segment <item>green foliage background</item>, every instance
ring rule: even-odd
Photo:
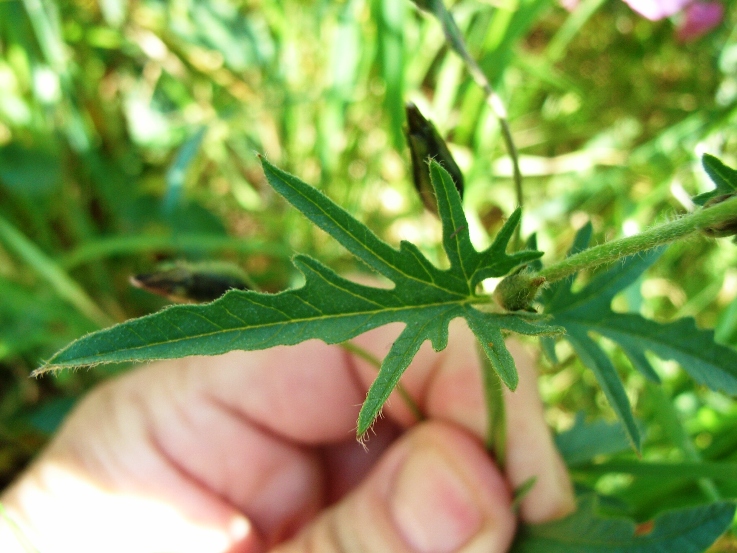
[[[129,276],[164,259],[226,259],[242,265],[261,290],[278,291],[293,285],[299,276],[288,260],[295,250],[315,256],[341,273],[362,270],[340,246],[312,226],[267,186],[254,152],[316,186],[393,245],[403,238],[417,242],[430,259],[441,259],[439,222],[424,212],[412,189],[409,159],[402,134],[404,100],[413,100],[448,139],[467,180],[465,204],[475,240],[482,225],[494,234],[515,206],[510,167],[496,123],[457,57],[447,50],[438,23],[399,0],[98,0],[62,1],[0,0],[0,485],[7,483],[47,439],[71,404],[92,384],[125,366],[30,380],[27,375],[59,348],[86,332],[156,310],[165,303],[127,285]],[[688,209],[684,199],[712,188],[697,160],[704,151],[737,166],[737,10],[728,7],[725,24],[695,43],[677,43],[671,21],[652,22],[639,18],[620,0],[586,0],[571,14],[551,0],[460,0],[451,6],[472,52],[506,101],[525,179],[524,236],[536,231],[545,264],[564,256],[578,228],[592,220],[594,244],[667,220]],[[586,468],[592,459],[624,463],[634,458],[619,428],[606,425],[615,418],[593,376],[562,343],[556,366],[543,359],[541,384],[551,425],[558,431],[601,425],[594,436],[609,436],[584,456],[566,433],[560,439],[579,483],[609,496],[602,508],[644,519],[665,508],[737,496],[737,480],[639,474],[636,469],[605,472]],[[698,387],[680,368],[652,359],[664,386],[650,384],[606,341],[643,430],[645,460],[737,462],[737,407],[731,398]],[[725,344],[737,345],[737,248],[727,240],[702,240],[673,245],[638,283],[616,298],[614,307],[663,321],[691,315]],[[732,539],[725,536],[714,550],[730,550]]]

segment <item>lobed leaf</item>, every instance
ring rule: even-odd
[[[610,305],[615,295],[633,283],[663,253],[661,248],[642,255],[629,257],[620,264],[594,277],[583,289],[576,293],[571,292],[572,278],[562,280],[543,292],[541,298],[546,313],[552,316],[551,321],[567,330],[567,338],[585,365],[593,371],[607,398],[622,422],[632,443],[639,448],[639,435],[624,388],[607,356],[590,336],[592,332],[612,340],[618,344],[636,369],[652,382],[660,381],[645,354],[648,350],[663,359],[676,360],[696,381],[714,389],[737,395],[737,350],[715,343],[712,331],[698,329],[693,319],[687,318],[667,323],[660,323],[646,319],[638,314],[612,312]],[[579,230],[571,253],[585,249],[591,234],[590,224]]]
[[[504,343],[502,330],[540,336],[561,331],[542,322],[514,314],[501,315],[481,312],[472,305],[490,302],[489,297],[476,295],[477,283],[490,276],[502,276],[521,264],[541,257],[541,252],[527,250],[507,255],[506,248],[521,215],[515,211],[487,251],[477,252],[471,243],[459,194],[448,172],[435,162],[430,162],[430,172],[443,228],[443,243],[451,268],[442,271],[426,259],[415,245],[403,241],[397,250],[378,238],[373,232],[316,189],[262,159],[263,168],[270,185],[315,224],[329,234],[373,270],[392,280],[396,286],[389,290],[350,282],[313,258],[298,254],[293,263],[305,275],[304,287],[269,295],[247,290],[232,290],[210,304],[176,306],[85,336],[54,355],[39,372],[64,367],[182,357],[190,355],[214,355],[236,349],[251,350],[294,344],[310,339],[320,339],[329,344],[343,342],[376,327],[393,322],[404,322],[405,328],[391,348],[359,414],[358,435],[367,430],[423,342],[429,339],[435,351],[446,348],[449,322],[456,317],[465,317],[486,351],[492,366],[509,388],[517,386],[517,372]]]

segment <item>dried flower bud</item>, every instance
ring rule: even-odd
[[[133,286],[167,298],[172,301],[180,303],[195,303],[211,301],[217,299],[230,289],[248,289],[241,271],[234,267],[220,263],[202,264],[189,264],[181,262],[172,264],[166,264],[158,268],[154,272],[132,276],[129,281]]]
[[[414,182],[422,200],[427,209],[437,215],[437,204],[430,178],[428,159],[433,159],[442,165],[448,172],[461,196],[463,196],[463,176],[445,143],[431,122],[424,117],[413,103],[407,103],[406,112],[408,125],[405,131],[411,155]]]

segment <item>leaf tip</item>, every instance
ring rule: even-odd
[[[370,433],[374,432],[374,426],[377,420],[383,416],[383,409],[379,409],[378,413],[370,413],[362,407],[358,418],[356,432],[356,438],[359,444],[366,450],[368,450],[367,443],[370,437]]]
[[[30,373],[30,378],[37,378],[46,374],[50,372],[56,372],[60,369],[52,365],[46,363],[40,367],[37,368]]]

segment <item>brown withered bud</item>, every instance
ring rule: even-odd
[[[445,142],[439,134],[432,123],[425,118],[413,103],[406,103],[407,126],[405,132],[410,150],[414,180],[415,186],[426,208],[434,214],[438,215],[436,199],[431,182],[428,161],[433,159],[442,165],[449,173],[462,198],[464,185],[463,176],[459,168],[447,147]]]
[[[244,290],[249,288],[242,277],[236,270],[221,264],[197,265],[196,264],[179,263],[165,265],[150,273],[134,275],[130,279],[130,283],[134,286],[164,297],[178,303],[198,303],[212,301],[218,298],[231,289],[237,289]]]
[[[717,238],[722,237],[727,237],[737,235],[737,214],[732,218],[717,224],[711,225],[702,229],[703,233],[708,236]],[[730,199],[737,196],[737,192],[734,192],[713,197],[704,204],[703,209],[706,209],[712,206]]]

